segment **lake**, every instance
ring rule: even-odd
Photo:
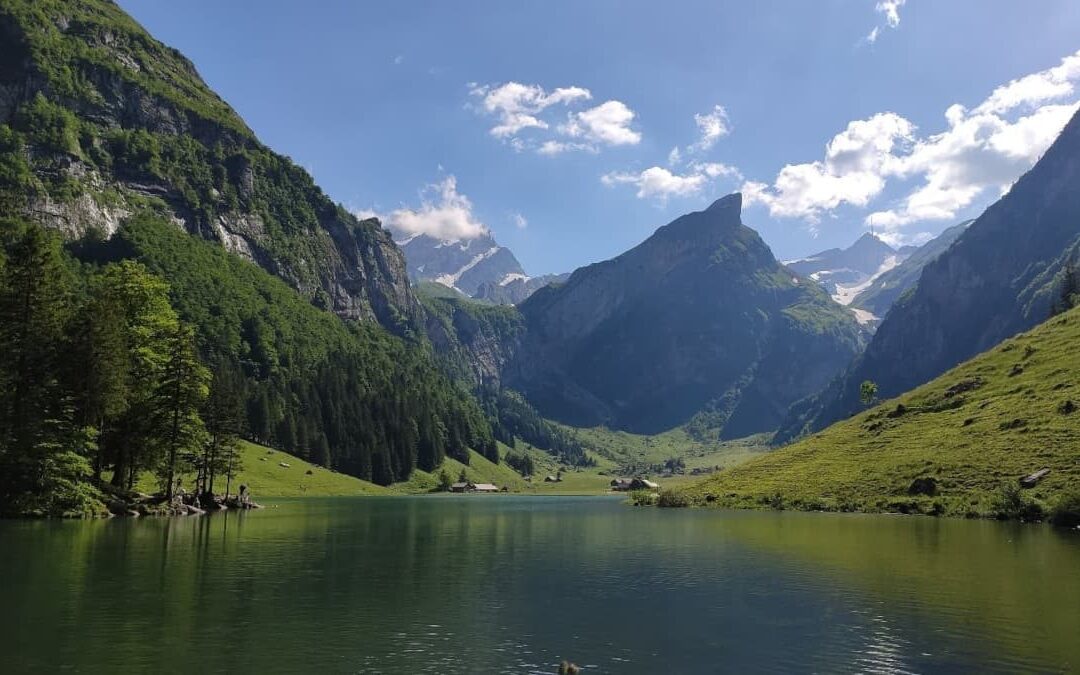
[[[269,500],[263,511],[174,519],[0,522],[0,671],[105,672],[554,673],[559,659],[571,659],[590,673],[879,672],[1057,672],[1080,669],[1080,533],[1054,531],[1047,527],[910,517],[632,508],[613,498],[472,496]]]

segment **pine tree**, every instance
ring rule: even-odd
[[[230,371],[220,368],[214,372],[208,396],[204,405],[202,416],[205,426],[207,437],[199,464],[199,491],[213,492],[215,477],[220,473],[226,472],[231,464],[235,464],[239,449],[239,440],[243,425],[243,408],[239,377]]]
[[[165,490],[166,497],[171,499],[173,495],[178,464],[181,459],[197,454],[206,434],[203,422],[199,416],[199,411],[208,394],[209,373],[196,357],[193,329],[180,323],[166,338],[168,349],[168,359],[155,392],[153,416],[157,438],[162,456],[159,468],[159,477]]]
[[[79,309],[70,331],[69,348],[66,354],[68,379],[79,412],[77,422],[83,429],[87,444],[93,444],[93,471],[95,479],[100,479],[103,463],[103,452],[101,441],[109,422],[123,413],[127,405],[130,360],[125,330],[124,312],[116,297],[100,279],[93,279],[90,286],[90,297]]]
[[[67,272],[63,265],[58,239],[39,226],[10,221],[0,222],[0,234],[5,240],[7,257],[0,285],[0,445],[7,445],[10,451],[26,457],[35,445],[45,441],[54,425],[48,423],[57,415],[61,377],[58,346],[64,343],[64,327],[69,308],[70,286]]]

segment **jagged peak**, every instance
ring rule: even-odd
[[[742,203],[742,195],[738,191],[720,198],[713,202],[706,210],[706,212],[711,212],[728,209],[732,209],[741,215]]]

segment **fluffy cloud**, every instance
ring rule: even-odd
[[[393,211],[384,218],[388,227],[403,236],[408,237],[424,234],[446,241],[474,239],[488,233],[488,228],[475,217],[471,201],[464,195],[457,192],[456,178],[452,175],[448,175],[440,182],[426,187],[421,194],[421,205],[418,209],[404,208]]]
[[[601,181],[608,186],[623,184],[629,184],[637,187],[637,198],[655,198],[662,201],[674,196],[688,196],[698,193],[714,179],[722,177],[730,177],[741,178],[741,174],[733,167],[718,163],[696,163],[691,165],[685,174],[677,174],[663,167],[654,166],[638,173],[620,172],[612,172],[601,177]]]
[[[834,136],[826,146],[825,159],[808,163],[788,165],[781,169],[771,187],[757,182],[748,182],[743,188],[746,204],[763,203],[768,207],[771,215],[781,217],[802,217],[815,224],[823,212],[834,209],[844,203],[864,207],[885,188],[884,176],[894,161],[893,150],[911,142],[915,126],[895,113],[879,113],[869,119],[850,122],[845,130]]]
[[[488,131],[494,136],[508,142],[515,151],[532,150],[548,156],[574,151],[597,152],[601,146],[636,145],[641,141],[641,133],[631,127],[636,114],[623,101],[609,100],[594,107],[570,112],[562,123],[556,125],[551,121],[549,108],[559,105],[571,107],[592,99],[592,93],[587,89],[575,86],[558,88],[549,92],[539,85],[509,82],[501,85],[469,85],[469,94],[479,101],[478,110],[495,118],[497,123]],[[547,139],[536,139],[537,132],[551,134]],[[522,136],[527,131],[533,131],[533,137]]]
[[[729,134],[731,130],[730,123],[726,109],[720,105],[715,105],[711,112],[703,114],[695,114],[694,119],[700,133],[700,139],[694,146],[697,150],[704,151],[710,149],[720,138]]]
[[[627,106],[618,100],[610,100],[587,110],[570,114],[567,122],[559,127],[559,132],[573,138],[581,138],[594,144],[619,145],[637,145],[641,140],[641,134],[630,127],[636,114]]]
[[[498,139],[512,136],[524,129],[532,127],[546,129],[549,125],[536,115],[553,105],[570,103],[574,101],[591,99],[591,93],[586,89],[578,87],[558,88],[549,93],[538,85],[528,85],[515,82],[510,82],[497,86],[470,84],[470,94],[480,99],[482,110],[499,118],[498,122],[489,132]]]
[[[773,216],[802,218],[814,225],[822,215],[844,204],[865,207],[884,190],[890,181],[913,185],[893,206],[870,214],[866,219],[885,229],[887,235],[899,239],[898,228],[920,221],[951,219],[985,193],[1001,194],[1041,156],[1077,108],[1076,86],[1080,79],[1080,51],[1063,59],[1060,65],[1012,81],[995,89],[987,99],[971,110],[957,103],[945,110],[946,129],[939,133],[921,136],[911,122],[893,112],[881,113],[867,119],[854,121],[827,143],[823,160],[784,166],[771,184],[747,180],[742,187],[747,204],[764,204]]]
[[[889,27],[894,28],[898,27],[900,23],[899,9],[904,5],[906,0],[882,0],[876,3],[875,10],[880,13],[883,14]]]
[[[526,229],[528,226],[528,220],[521,214],[516,212],[511,214],[511,217],[514,224],[518,229]]]
[[[898,28],[900,23],[900,8],[905,4],[905,0],[881,0],[875,4],[875,11],[883,15],[887,26],[894,29]],[[862,40],[871,45],[875,43],[880,35],[880,26],[875,26]]]
[[[731,133],[732,127],[725,107],[717,103],[710,112],[694,114],[694,121],[698,129],[699,137],[697,141],[681,149],[676,145],[668,155],[668,164],[674,166],[679,164],[685,155],[691,155],[705,152],[711,149],[719,139]]]

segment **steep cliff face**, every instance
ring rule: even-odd
[[[1069,260],[1074,260],[1080,247],[1080,113],[1076,114],[1037,164],[1016,182],[1011,190],[973,222],[944,253],[925,266],[914,291],[895,304],[875,335],[863,356],[854,363],[845,376],[820,396],[792,411],[779,438],[786,439],[808,430],[817,430],[858,410],[858,385],[865,380],[876,381],[881,397],[891,397],[926,382],[964,360],[987,349],[1018,332],[1031,328],[1047,317],[1056,287],[1056,278]]]
[[[576,270],[564,284],[542,288],[520,306],[529,330],[506,375],[510,385],[523,391],[541,412],[566,422],[582,425],[606,424],[637,431],[656,431],[683,423],[704,409],[721,436],[730,437],[774,428],[788,404],[824,385],[861,347],[859,331],[854,319],[815,285],[802,282],[777,262],[757,233],[741,224],[741,196],[736,194],[721,199],[704,211],[686,215],[661,228],[642,244],[617,258]]]
[[[180,54],[156,41],[120,9],[107,0],[3,0],[0,9],[0,150],[7,153],[3,205],[76,238],[93,231],[109,237],[126,216],[149,210],[165,216],[191,233],[217,242],[279,276],[310,300],[349,319],[374,319],[399,333],[423,324],[420,306],[410,291],[403,256],[376,220],[359,221],[326,197],[301,168],[262,145],[230,107],[205,85],[190,62]]]
[[[525,333],[524,317],[513,307],[483,304],[466,298],[438,297],[422,293],[421,297],[427,318],[426,331],[447,370],[460,380],[476,386],[500,386],[503,372],[519,349]]]
[[[501,282],[486,282],[480,285],[473,297],[497,304],[510,305],[516,305],[522,303],[538,290],[548,285],[563,283],[569,278],[570,274],[550,274],[536,277],[520,277],[509,279],[505,279]]]

